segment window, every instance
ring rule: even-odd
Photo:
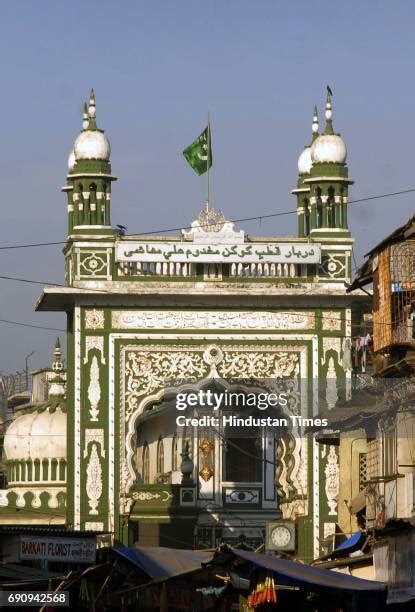
[[[308,198],[304,199],[304,235],[307,236],[310,234],[310,214],[309,203]]]
[[[97,200],[96,194],[97,190],[97,187],[95,183],[93,183],[89,185],[89,202],[90,204],[88,214],[88,220],[90,224],[94,223],[94,221],[93,214],[97,214],[92,212],[94,208],[96,212]]]
[[[198,528],[197,531],[197,544],[198,548],[211,548],[213,544],[212,545],[212,541],[213,529],[208,527],[204,527],[202,528]]]
[[[262,480],[261,474],[262,472],[262,450],[260,446],[260,439],[256,438],[240,437],[242,438],[230,437],[226,442],[224,450],[225,457],[224,466],[224,480],[231,482],[258,482]]]
[[[176,471],[179,469],[178,466],[178,440],[176,432],[173,436],[172,443],[172,457],[171,461],[172,471]]]
[[[335,196],[335,192],[333,187],[329,187],[328,192],[328,198],[327,219],[327,223],[328,227],[335,227],[336,225],[336,217]]]
[[[222,264],[211,263],[209,264],[204,264],[204,279],[207,280],[222,280]]]
[[[158,442],[157,449],[157,473],[160,474],[164,473],[164,446],[162,438],[160,437]]]
[[[383,436],[383,476],[396,476],[396,432],[393,427],[389,427],[384,429]]]
[[[322,192],[321,188],[317,188],[316,193],[316,218],[317,228],[321,228],[323,225],[323,215],[322,196]]]
[[[149,470],[150,466],[149,459],[149,449],[148,444],[149,443],[145,442],[143,447],[142,462],[142,479],[144,484],[149,484],[150,480],[150,475]]]

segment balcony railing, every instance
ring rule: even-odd
[[[173,263],[135,262],[123,262],[118,265],[118,276],[158,277],[179,277],[183,278],[201,276],[206,279],[239,278],[250,278],[254,279],[261,278],[290,279],[307,276],[309,266],[298,264],[253,263],[249,264],[236,263],[230,264],[214,264]]]

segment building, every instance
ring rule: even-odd
[[[366,262],[359,271],[350,290],[373,284],[373,307],[374,389],[376,410],[372,414],[372,427],[364,429],[367,440],[367,475],[366,484],[355,510],[364,511],[366,526],[374,535],[374,566],[375,578],[388,583],[388,604],[407,604],[410,610],[415,598],[415,530],[414,526],[415,506],[415,387],[414,383],[415,367],[414,346],[415,338],[413,324],[415,308],[415,221],[414,217],[383,240],[368,253]]]
[[[65,191],[67,198],[68,238],[65,249],[66,288],[45,288],[37,303],[37,310],[67,312],[67,418],[65,520],[68,529],[112,532],[116,540],[180,547],[209,547],[220,541],[242,540],[251,547],[266,542],[306,560],[321,555],[321,542],[335,531],[338,516],[339,458],[334,444],[322,448],[293,424],[294,417],[312,418],[347,394],[351,383],[350,352],[346,340],[351,338],[352,309],[361,310],[368,300],[363,292],[346,293],[351,277],[352,242],[347,217],[349,184],[345,142],[333,129],[331,97],[326,97],[325,130],[320,134],[316,111],[313,118],[311,142],[300,155],[296,189],[298,231],[294,237],[249,236],[207,204],[190,227],[173,236],[128,235],[111,227],[112,184],[116,179],[111,170],[109,138],[97,127],[95,98],[92,92],[84,113],[82,129],[71,150]],[[198,392],[212,386],[223,391],[234,380],[238,380],[243,393],[268,391],[277,378],[290,390],[296,385],[302,391],[279,414],[289,422],[285,429],[262,427],[251,436],[233,435],[226,429],[218,432],[213,426],[177,426],[177,409],[168,403],[179,392]]]
[[[66,519],[67,446],[66,431],[67,411],[65,397],[65,376],[59,340],[55,348],[52,367],[34,372],[31,401],[19,406],[15,413],[15,417],[5,432],[3,454],[7,478],[7,488],[0,490],[0,525],[23,525],[27,526],[46,525],[65,525]]]

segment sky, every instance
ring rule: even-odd
[[[92,86],[96,92],[98,124],[110,138],[112,168],[119,181],[113,186],[112,222],[127,225],[129,234],[186,226],[197,216],[205,198],[206,180],[194,174],[181,155],[182,150],[203,130],[210,112],[214,163],[211,175],[212,205],[231,219],[294,210],[296,204],[291,192],[297,180],[297,158],[310,139],[312,110],[317,103],[323,123],[326,84],[333,90],[334,126],[347,143],[349,175],[355,182],[348,197],[354,199],[415,188],[414,166],[415,96],[413,28],[415,5],[412,1],[357,1],[203,0],[148,1],[74,0],[68,3],[45,0],[31,2],[2,0],[0,28],[0,246],[66,240],[66,200],[60,189],[65,182],[68,153],[80,129],[82,105]],[[0,279],[0,318],[63,330],[43,330],[0,323],[0,372],[7,373],[24,369],[26,355],[35,351],[28,364],[33,369],[49,364],[57,334],[64,340],[65,314],[34,312],[33,306],[42,286]],[[414,193],[349,206],[349,222],[355,241],[355,262],[360,263],[368,249],[414,213]],[[0,275],[46,282],[64,282],[64,261],[60,245],[39,248],[0,250]],[[251,234],[284,235],[297,232],[295,214],[238,225]]]

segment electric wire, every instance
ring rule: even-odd
[[[0,250],[8,250],[15,249],[62,245],[67,241],[54,241],[48,242],[23,244],[5,245],[0,246]],[[383,198],[396,196],[415,192],[415,188],[395,192],[376,195],[349,201],[348,204],[357,204]],[[256,220],[260,220],[293,214],[297,214],[295,210],[281,212],[234,219],[229,222],[238,223]],[[64,329],[43,326],[4,319],[0,319],[0,323],[15,325],[51,331],[57,331],[64,332]],[[65,287],[65,285],[50,282],[4,276],[0,276],[0,279],[33,284],[61,287]],[[191,226],[172,228],[136,233],[141,236],[179,231],[183,229],[191,229]],[[254,455],[248,452],[228,440],[227,443],[235,446],[241,452],[265,463],[270,463],[275,467],[276,463],[265,458]],[[332,320],[332,317],[325,317],[315,312],[316,317],[326,318]],[[102,293],[111,293],[113,292],[98,289],[97,292]],[[36,509],[24,509],[27,511],[36,512]],[[295,313],[286,312],[281,314],[293,315]],[[217,431],[215,432],[223,439],[220,433]],[[354,259],[355,269],[357,269],[356,262]],[[393,324],[382,323],[385,325],[391,325]],[[90,289],[84,289],[90,293]]]
[[[259,215],[232,219],[221,222],[215,223],[215,225],[222,225],[227,222],[238,223],[257,220],[261,220],[294,214],[297,214],[297,210],[293,208],[293,210]],[[361,203],[389,197],[393,197],[415,192],[415,188],[406,189],[394,192],[384,193],[351,200],[347,203],[348,205]],[[67,243],[66,239],[61,241],[57,241],[34,243],[20,244],[4,245],[0,245],[0,250],[4,250],[26,248],[32,248],[57,245],[63,245]],[[178,227],[141,232],[125,235],[128,236],[141,236],[161,234],[176,231],[187,230],[192,229],[190,225]],[[209,226],[209,223],[205,224],[201,224],[201,227]]]
[[[16,321],[5,319],[0,319],[0,323],[1,323],[20,326],[25,327],[34,328],[42,330],[49,331],[66,332],[66,330],[62,328],[56,328],[27,323],[26,322]]]
[[[364,197],[349,201],[348,204],[356,204],[388,197],[393,197],[409,193],[415,192],[415,187],[410,189]],[[55,241],[49,242],[23,244],[7,245],[0,246],[0,250],[39,247],[65,244],[67,241]],[[1,275],[0,279],[46,286],[67,287],[60,283],[13,277]],[[256,220],[259,220],[291,214],[295,214],[296,210],[245,217],[231,220],[233,223]],[[12,321],[4,319],[0,319],[0,323],[19,325],[25,327],[37,328],[49,331],[65,331],[65,330],[16,321]],[[159,234],[174,231],[179,231],[182,229],[191,229],[191,226],[184,227],[172,228],[161,230],[154,230],[137,234],[141,236]],[[100,294],[111,293],[113,292],[103,289],[98,289],[76,288],[79,290],[85,289],[85,292],[95,292]],[[380,322],[379,325],[392,326],[394,323]],[[280,311],[281,314],[292,315],[294,313]],[[315,316],[324,319],[324,315],[318,315],[317,312]],[[354,259],[354,271],[358,268]],[[331,319],[331,317],[326,318]]]
[[[0,275],[0,280],[5,280],[22,283],[37,284],[37,285],[64,288],[72,288],[60,283],[43,281],[10,276]],[[113,291],[109,289],[102,289],[79,287],[74,287],[78,292],[93,293],[100,295],[114,295]],[[4,319],[0,319],[0,322],[37,328],[36,327],[47,330],[58,331],[66,331],[62,329],[51,328],[25,323],[24,322],[10,321]],[[315,318],[321,320],[328,320],[332,321],[333,317],[329,315],[325,315],[317,313],[314,313]],[[298,314],[293,312],[277,310],[278,313],[286,316],[298,316]],[[311,287],[311,288],[301,293],[302,297],[313,292],[315,287]],[[380,324],[391,326],[394,324],[385,322]],[[255,307],[247,310],[257,310]]]
[[[15,282],[34,284],[45,286],[45,285],[53,287],[75,289],[80,293],[85,292],[85,294],[90,293],[95,293],[99,295],[114,295],[113,291],[109,289],[103,289],[80,287],[69,287],[63,284],[54,282],[39,281],[31,279],[27,279],[18,277],[11,277],[3,275],[0,275],[0,280],[7,280]],[[317,313],[314,313],[315,318],[321,320],[328,320],[332,321],[333,317],[330,315],[325,315]],[[291,316],[298,316],[298,313],[278,310],[275,311],[282,315]],[[314,292],[314,287],[312,287],[301,293],[301,297],[310,294]],[[383,325],[391,326],[394,324],[385,322],[378,324]],[[256,311],[258,308],[248,308],[247,306],[246,310]],[[5,320],[0,320],[0,322],[8,322]],[[13,322],[11,323],[18,324],[17,322]],[[55,330],[58,331],[66,331],[64,330]],[[35,324],[33,327],[37,327]]]

